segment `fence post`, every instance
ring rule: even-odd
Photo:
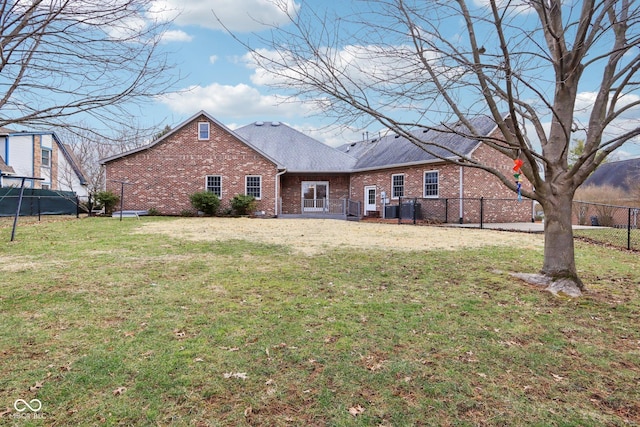
[[[483,207],[483,202],[484,198],[482,196],[480,199],[480,229],[483,229],[483,214],[484,216]]]
[[[627,249],[630,250],[631,248],[631,209],[633,209],[629,207],[628,210],[628,224],[627,231],[628,235],[627,244]]]
[[[445,198],[445,218],[444,222],[447,223],[448,223],[448,198]]]
[[[398,224],[401,224],[402,218],[402,197],[399,197],[398,200],[399,203],[398,208]]]
[[[417,198],[414,198],[413,201],[413,222],[414,226],[416,224],[417,216],[416,208],[417,204]]]
[[[38,220],[40,223],[41,219],[41,197],[39,196],[37,197],[38,215]]]

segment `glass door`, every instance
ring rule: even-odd
[[[329,193],[329,183],[325,181],[315,182],[317,181],[304,181],[302,184],[303,212],[312,212],[323,211],[327,202],[327,197]]]

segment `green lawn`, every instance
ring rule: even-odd
[[[577,268],[590,291],[580,299],[558,298],[510,277],[507,272],[536,272],[543,262],[540,250],[500,247],[456,251],[388,252],[373,250],[338,250],[311,257],[300,254],[283,245],[264,245],[238,240],[222,242],[194,242],[138,232],[141,223],[172,220],[165,217],[120,221],[102,218],[37,223],[21,221],[15,242],[10,243],[10,222],[0,222],[0,414],[0,424],[58,426],[98,425],[283,426],[447,426],[624,426],[640,424],[640,274],[638,254],[577,242]],[[42,402],[40,412],[19,412],[13,407],[17,399]]]

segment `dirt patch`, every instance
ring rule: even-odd
[[[543,235],[475,229],[449,228],[430,226],[397,225],[374,223],[365,221],[355,222],[340,220],[316,219],[262,219],[240,218],[182,218],[171,221],[166,221],[143,224],[141,231],[147,233],[162,233],[175,238],[202,241],[222,241],[238,239],[270,244],[282,244],[290,246],[295,251],[310,255],[321,253],[336,248],[382,249],[396,251],[437,250],[454,250],[487,246],[516,246],[520,248],[543,249]]]

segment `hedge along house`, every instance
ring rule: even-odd
[[[426,197],[437,201],[445,197],[495,197],[500,196],[514,199],[515,195],[488,173],[452,165],[430,155],[403,138],[390,137],[348,144],[338,148],[332,148],[279,122],[256,122],[232,131],[202,110],[150,145],[101,160],[105,167],[108,189],[119,193],[121,180],[130,183],[125,188],[125,209],[143,210],[153,208],[164,214],[177,214],[190,209],[189,195],[202,190],[212,191],[220,197],[224,207],[228,207],[229,200],[238,194],[254,195],[257,200],[257,210],[267,216],[328,216],[344,218],[348,215],[362,216],[383,210],[381,194],[388,195],[389,203],[398,203],[402,197]],[[439,143],[458,144],[460,152],[494,158],[495,154],[486,152],[479,142],[448,134],[449,141],[439,140]],[[486,118],[482,128],[488,134],[495,133],[495,125]],[[500,162],[499,167],[511,168],[512,161],[505,157]],[[531,220],[530,204],[519,217]],[[466,213],[464,205],[459,214],[461,219]],[[424,136],[443,138],[445,134]]]

